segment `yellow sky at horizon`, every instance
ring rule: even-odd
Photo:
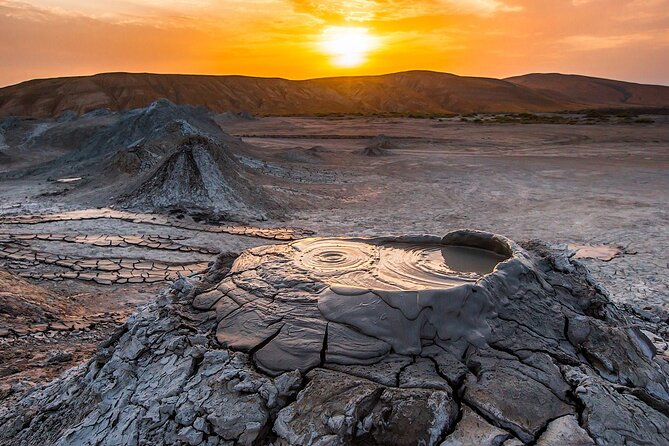
[[[669,84],[669,0],[329,0],[122,0],[101,2],[77,0],[0,0],[0,87],[32,78],[90,74],[112,71],[203,74],[237,74],[297,79],[347,75],[378,74],[415,69],[426,69],[463,75],[504,77],[532,72],[566,72],[650,83]],[[322,43],[327,29],[346,29],[346,35],[337,34],[339,45]],[[349,49],[340,55],[342,45]],[[365,33],[371,40],[365,44]]]

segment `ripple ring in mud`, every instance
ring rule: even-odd
[[[326,239],[305,243],[297,242],[294,246],[298,249],[299,253],[296,259],[296,264],[300,267],[306,270],[315,272],[320,275],[340,275],[348,272],[367,269],[374,265],[378,260],[378,249],[371,244],[339,240]]]
[[[434,246],[402,245],[394,246],[390,245],[383,248],[378,267],[378,277],[380,281],[402,288],[437,288],[449,286],[464,282],[475,281],[481,276],[474,273],[456,272],[447,265],[441,255],[441,246]]]

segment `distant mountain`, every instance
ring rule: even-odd
[[[555,74],[531,74],[504,79],[520,86],[526,87],[558,99],[589,104],[594,108],[610,107],[614,108],[625,107],[669,107],[669,87],[665,86],[641,84],[576,75]]]
[[[327,78],[298,81],[275,78],[262,78],[239,76],[219,76],[110,73],[91,76],[33,80],[0,89],[0,116],[56,117],[69,110],[79,113],[105,108],[117,111],[144,107],[161,97],[178,104],[202,105],[218,112],[229,111],[268,115],[305,115],[343,113],[460,113],[483,112],[543,112],[619,106],[669,106],[669,87],[650,86],[576,76],[550,75],[530,75],[501,80],[488,78],[466,77],[427,71],[410,71],[386,75]]]

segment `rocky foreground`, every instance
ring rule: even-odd
[[[222,258],[200,280],[179,279],[155,301],[130,318],[121,330],[100,346],[95,357],[46,386],[39,387],[0,409],[0,443],[9,445],[48,444],[333,445],[339,444],[460,445],[669,444],[669,358],[617,308],[578,262],[570,260],[568,251],[533,242],[518,245],[503,237],[472,231],[459,231],[440,237],[411,237],[364,239],[314,239],[249,249],[230,265]]]

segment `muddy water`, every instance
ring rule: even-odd
[[[489,250],[460,246],[454,246],[435,243],[368,243],[364,241],[333,239],[304,240],[293,245],[300,252],[296,257],[296,264],[330,285],[336,285],[381,290],[416,290],[449,288],[467,283],[474,282],[483,276],[492,272],[497,264],[507,258]]]

